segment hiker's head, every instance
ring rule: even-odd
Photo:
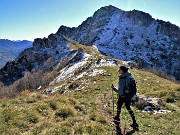
[[[128,71],[128,68],[124,66],[120,66],[118,72],[119,70],[120,75],[122,73],[124,73]]]

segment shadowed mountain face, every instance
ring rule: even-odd
[[[180,72],[180,28],[168,22],[165,22],[160,20],[156,20],[148,14],[141,11],[134,10],[132,11],[123,11],[115,7],[111,6],[107,6],[101,8],[95,12],[93,16],[86,19],[82,24],[75,28],[70,28],[65,26],[61,26],[58,31],[54,34],[50,34],[47,38],[39,39],[35,39],[33,43],[33,47],[24,51],[12,62],[8,62],[5,67],[0,70],[0,81],[7,85],[12,83],[16,80],[22,77],[26,71],[36,71],[44,69],[47,62],[51,60],[51,68],[58,64],[59,60],[64,57],[70,52],[69,43],[66,38],[63,38],[63,35],[67,37],[72,40],[86,45],[96,45],[99,50],[103,53],[109,56],[123,60],[138,62],[141,67],[147,67],[159,69],[163,70],[169,74],[174,75],[178,81],[179,80]],[[47,69],[51,70],[52,68]]]
[[[19,54],[22,51],[27,48],[32,47],[32,42],[30,41],[25,40],[21,41],[13,41],[5,39],[0,39],[0,68],[2,68],[6,63],[6,62],[14,60]]]

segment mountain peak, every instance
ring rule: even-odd
[[[94,17],[98,16],[99,17],[105,15],[103,16],[109,15],[113,15],[111,14],[115,11],[122,11],[116,7],[115,7],[111,5],[108,6],[106,6],[102,7],[95,12],[93,16]]]
[[[152,24],[152,22],[156,19],[152,18],[152,16],[151,15],[142,11],[134,10],[130,11],[125,12],[127,13],[127,17],[133,19],[133,21],[137,23],[139,21],[141,21],[143,25],[147,27],[148,26]]]

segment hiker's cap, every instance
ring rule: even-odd
[[[129,68],[125,66],[121,66],[119,67],[123,72],[127,72]]]

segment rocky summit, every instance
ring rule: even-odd
[[[141,68],[147,68],[160,69],[164,71],[168,74],[173,75],[178,80],[180,80],[180,35],[180,28],[172,23],[160,20],[156,20],[150,15],[141,11],[134,10],[130,11],[124,11],[117,8],[113,6],[107,6],[101,8],[95,12],[92,16],[86,19],[82,24],[77,27],[70,28],[65,26],[61,26],[55,34],[51,34],[46,38],[41,39],[39,38],[35,39],[33,43],[33,47],[25,50],[13,61],[6,64],[0,71],[0,81],[7,85],[11,84],[18,79],[24,76],[24,74],[28,71],[32,72],[40,70],[49,71],[55,66],[59,63],[60,59],[64,58],[71,50],[69,47],[69,40],[82,44],[90,46],[95,45],[101,53],[122,60],[135,62],[139,64]]]

